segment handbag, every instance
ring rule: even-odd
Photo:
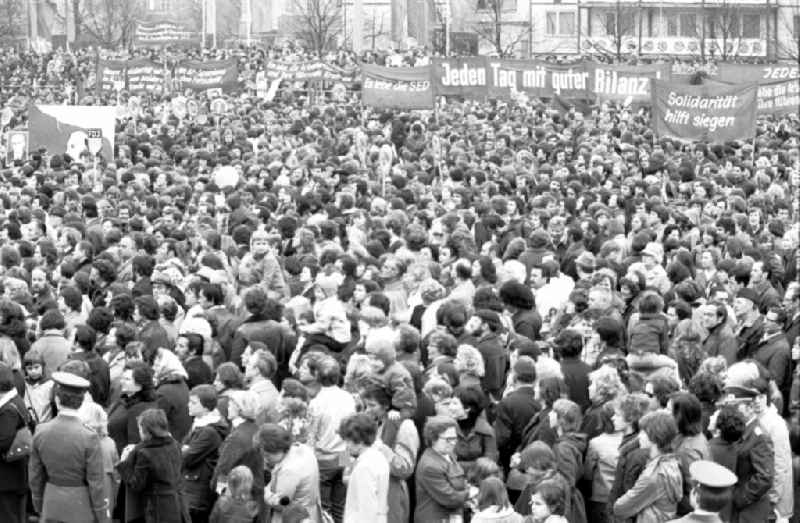
[[[27,424],[26,419],[20,412],[16,405],[11,402],[11,406],[15,409],[22,419],[23,424],[17,431],[10,447],[3,457],[5,461],[10,463],[15,462],[30,456],[32,449],[32,442],[33,436],[30,429]]]

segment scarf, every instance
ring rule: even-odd
[[[200,417],[194,419],[192,427],[192,430],[198,428],[207,426],[218,422],[222,420],[220,413],[216,409]]]
[[[0,408],[1,408],[19,395],[18,394],[16,388],[13,388],[3,394],[0,398]]]

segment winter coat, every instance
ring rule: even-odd
[[[556,456],[557,465],[558,469],[570,483],[574,486],[579,478],[583,476],[583,457],[587,447],[587,439],[585,434],[573,432],[565,434],[559,437],[553,448]]]
[[[650,460],[632,488],[628,491],[614,503],[614,514],[621,517],[635,518],[636,523],[663,523],[675,518],[677,505],[682,496],[683,484],[679,461],[675,455],[671,454],[657,456]]]
[[[252,341],[258,341],[264,343],[270,352],[275,356],[277,363],[276,376],[272,379],[278,388],[282,380],[289,375],[289,359],[297,341],[296,335],[287,327],[273,320],[262,318],[258,316],[251,316],[236,329],[231,346],[230,361],[242,367],[241,357],[248,343]]]
[[[188,447],[183,452],[182,460],[183,490],[186,504],[190,509],[199,510],[211,510],[214,500],[213,496],[214,492],[211,487],[211,480],[219,455],[219,449],[229,430],[228,425],[222,418],[212,423],[204,426],[194,427],[184,441],[184,447]]]
[[[456,444],[455,453],[457,460],[468,476],[476,460],[481,457],[485,457],[495,462],[498,460],[498,453],[496,440],[494,430],[486,419],[485,413],[481,413],[476,420],[474,426],[470,431],[465,433],[459,426],[457,430],[459,439]]]
[[[186,523],[191,522],[181,494],[181,451],[178,443],[171,437],[155,438],[138,443],[125,460],[117,465],[122,480],[129,491],[136,493],[139,506],[139,513],[143,513],[146,523]]]
[[[566,357],[561,360],[561,368],[568,391],[570,399],[581,407],[581,411],[584,412],[590,407],[590,401],[588,392],[589,384],[589,373],[593,370],[590,366],[578,358]]]
[[[634,322],[628,333],[628,352],[638,354],[646,353],[661,354],[667,354],[669,339],[669,327],[666,319],[663,314],[648,314],[640,313],[638,317],[638,321]]]
[[[119,399],[111,408],[108,415],[108,433],[114,442],[120,454],[127,445],[139,443],[140,437],[137,421],[138,416],[147,409],[153,408],[157,408],[155,396],[151,390],[149,393],[138,393],[130,397],[124,397]]]
[[[752,358],[768,369],[778,388],[781,392],[784,399],[788,397],[791,383],[791,349],[783,332],[780,331],[772,335],[764,335],[760,341]]]
[[[468,485],[462,468],[455,461],[449,460],[429,447],[422,454],[415,473],[416,499],[417,504],[415,509],[413,521],[426,522],[433,522],[447,520],[452,516],[461,515],[469,493]]]
[[[540,403],[535,398],[534,386],[525,385],[517,388],[506,396],[496,405],[495,432],[498,448],[501,452],[501,463],[506,467],[511,456],[520,446],[525,429],[528,423],[541,409]]]
[[[722,322],[721,324],[711,329],[708,336],[703,343],[703,349],[709,357],[718,356],[723,356],[729,366],[736,362],[737,341],[732,329],[726,322]]]
[[[157,404],[165,413],[168,421],[170,432],[177,441],[182,441],[191,429],[192,421],[188,411],[189,392],[189,388],[183,378],[176,375],[167,378],[161,382],[156,390],[157,400]]]
[[[501,342],[497,333],[489,332],[483,335],[477,342],[476,347],[482,355],[484,362],[485,374],[481,381],[483,389],[491,395],[498,397],[503,389],[508,361],[507,354],[505,348]]]
[[[219,449],[219,457],[212,478],[212,487],[221,481],[226,481],[228,475],[233,468],[242,465],[247,466],[254,475],[253,490],[255,495],[259,492],[263,492],[264,484],[264,469],[263,460],[258,450],[254,447],[253,439],[259,427],[253,422],[248,420],[243,422],[233,429],[229,435],[222,443]]]
[[[21,396],[13,394],[13,397],[4,402],[0,401],[0,479],[0,493],[13,493],[21,494],[26,492],[28,488],[28,458],[9,462],[2,458],[9,450],[18,430],[29,423],[28,412]]]

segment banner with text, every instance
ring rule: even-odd
[[[431,109],[433,105],[433,92],[430,80],[430,66],[410,68],[393,68],[363,64],[362,68],[362,103],[367,106],[380,108],[421,109]]]
[[[720,63],[719,68],[719,75],[714,79],[726,84],[740,84],[746,82],[757,82],[759,86],[757,97],[757,109],[759,114],[773,114],[778,115],[796,113],[800,104],[800,73],[797,64],[790,64],[784,63],[759,65],[749,64],[738,64]]]
[[[651,80],[671,81],[671,63],[664,64],[643,64],[634,66],[626,65],[588,64],[591,71],[590,77],[591,91],[598,101],[628,102],[636,104],[645,103],[649,104],[652,96],[651,89]]]
[[[163,65],[144,58],[130,60],[126,63],[127,87],[129,91],[138,93],[145,92],[159,92],[163,90],[168,76],[167,71]]]
[[[357,68],[346,69],[338,66],[320,61],[284,62],[282,61],[271,60],[266,63],[265,67],[266,75],[269,80],[280,78],[290,81],[337,81],[352,82],[357,72]]]
[[[512,92],[517,91],[532,97],[545,98],[577,99],[621,102],[627,100],[631,102],[649,103],[651,96],[650,79],[670,80],[670,64],[660,64],[633,66],[597,64],[586,62],[564,65],[536,60],[493,59],[485,57],[455,59],[434,59],[432,67],[432,81],[436,95],[453,95],[479,99],[487,97],[509,99]]]
[[[173,82],[175,89],[181,90],[188,89],[196,90],[217,89],[230,90],[235,88],[239,85],[237,64],[235,60],[202,61],[190,60],[183,60],[175,67]]]
[[[744,140],[752,138],[755,132],[757,84],[730,86],[713,85],[693,86],[674,84],[658,80],[652,80],[652,121],[654,130],[657,136],[697,141],[722,142],[733,140]]]
[[[800,79],[800,71],[797,63],[782,63],[758,65],[756,64],[739,64],[723,62],[718,65],[718,71],[717,80],[728,83],[742,83],[751,82],[768,83],[777,81],[794,80]]]
[[[800,103],[800,79],[795,79],[770,83],[759,83],[757,98],[757,109],[759,114],[772,114],[776,115],[793,114],[797,114]]]
[[[126,73],[127,67],[127,61],[123,60],[99,60],[97,67],[97,74],[95,87],[99,90],[105,90],[110,91],[114,90],[116,86],[120,86],[125,89],[127,81]]]

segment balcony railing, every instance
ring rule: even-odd
[[[692,37],[641,37],[641,49],[638,49],[640,39],[635,36],[624,36],[619,51],[624,54],[696,56],[701,55],[700,38]],[[767,47],[765,39],[737,38],[724,39],[718,38],[707,38],[705,48],[706,56],[727,57],[759,57],[766,56]],[[605,37],[583,37],[581,43],[581,52],[587,54],[617,54],[617,40],[613,37]]]

